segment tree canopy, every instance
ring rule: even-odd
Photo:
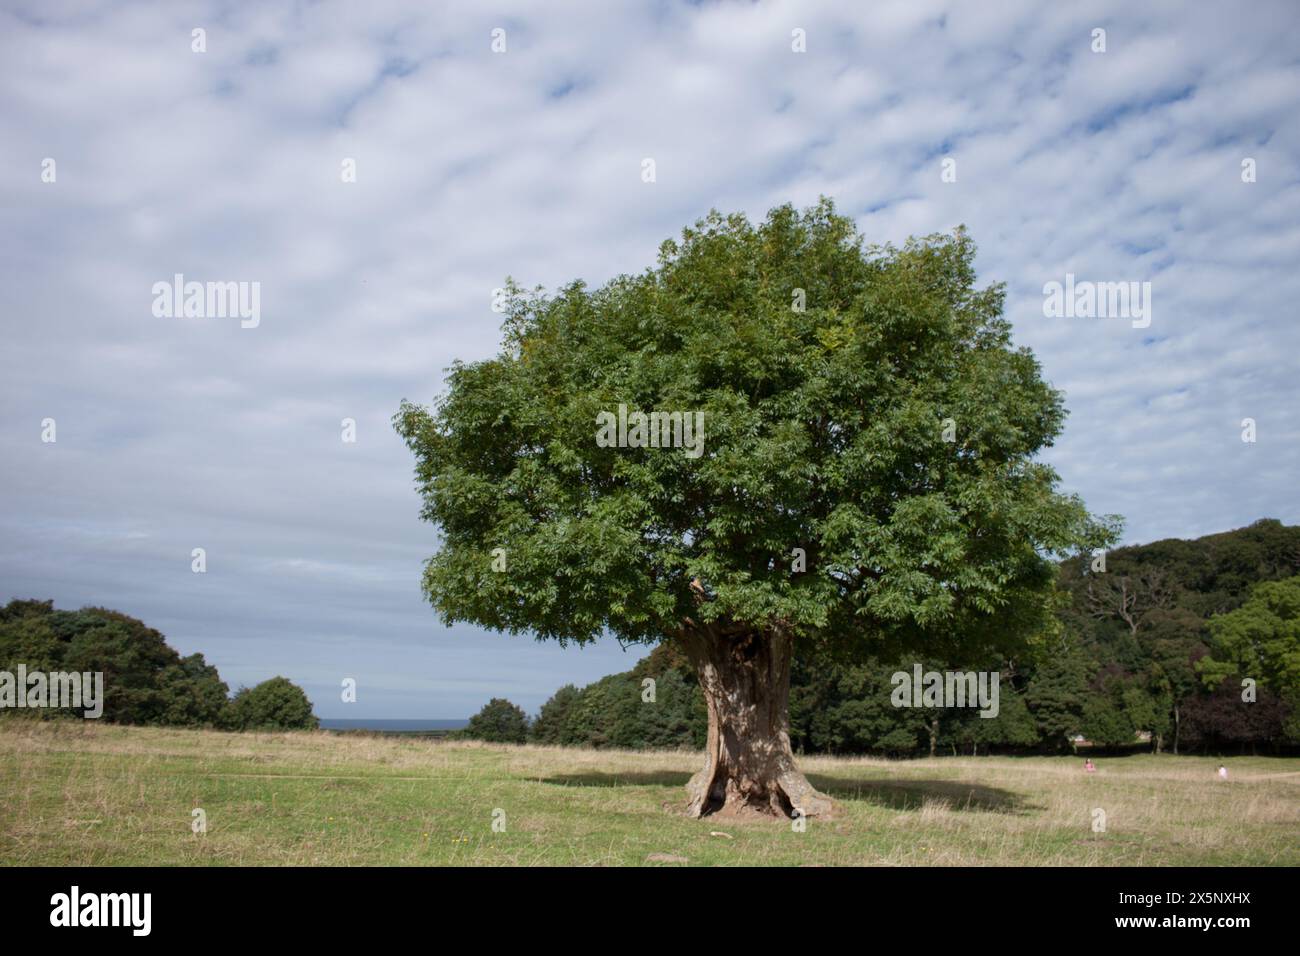
[[[273,730],[316,729],[319,723],[312,711],[312,706],[304,691],[285,677],[277,676],[262,682],[251,688],[241,688],[231,699],[226,723],[230,728],[240,730]]]
[[[964,232],[867,249],[852,222],[824,200],[802,213],[787,205],[773,210],[761,225],[715,212],[661,247],[657,267],[590,289],[576,281],[552,296],[510,285],[502,351],[495,358],[451,367],[445,394],[429,408],[404,401],[394,423],[415,454],[424,517],[440,526],[442,546],[426,565],[423,588],[444,619],[579,643],[610,632],[624,642],[658,642],[689,620],[779,628],[853,651],[883,653],[921,646],[953,658],[977,648],[1012,647],[1048,619],[1054,555],[1102,543],[1109,533],[1035,456],[1059,434],[1065,416],[1061,395],[1046,383],[1030,351],[1012,346],[1001,287],[975,288],[974,244]],[[703,454],[695,458],[684,449],[603,447],[595,438],[601,414],[632,409],[704,414]]]
[[[212,725],[221,723],[229,689],[214,667],[199,653],[183,657],[166,643],[162,634],[135,618],[104,608],[85,608],[75,611],[56,610],[51,601],[15,600],[0,609],[0,669],[13,671],[20,662],[29,669],[50,672],[102,672],[104,676],[104,706],[102,718],[110,722],[137,724]]]
[[[14,672],[20,663],[30,671],[103,673],[103,720],[113,723],[230,728],[293,729],[317,726],[306,693],[285,678],[273,678],[251,689],[241,689],[232,700],[217,670],[200,652],[183,657],[155,630],[134,617],[107,608],[89,607],[74,611],[56,610],[52,601],[15,600],[0,608],[0,671]],[[26,711],[30,716],[45,715],[44,711]],[[75,708],[63,710],[79,715]]]
[[[476,714],[469,721],[467,726],[456,735],[463,737],[498,743],[523,743],[527,740],[529,729],[528,717],[521,708],[504,698],[493,698]]]

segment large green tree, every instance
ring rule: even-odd
[[[657,267],[590,289],[578,281],[550,295],[509,285],[503,348],[495,358],[450,368],[446,393],[429,408],[404,401],[394,423],[414,453],[424,517],[441,527],[442,545],[424,569],[424,590],[443,618],[567,642],[587,642],[609,633],[624,642],[676,642],[694,663],[710,714],[705,766],[688,784],[690,813],[748,808],[815,815],[831,807],[794,766],[786,709],[794,642],[815,642],[839,653],[898,660],[906,653],[958,660],[1018,649],[1049,617],[1054,555],[1103,543],[1107,533],[1076,498],[1058,493],[1056,474],[1035,457],[1062,429],[1065,408],[1028,350],[1012,346],[1002,287],[975,288],[974,245],[964,232],[866,249],[852,222],[825,200],[802,213],[782,205],[756,226],[741,215],[712,214],[661,246]],[[664,428],[649,439],[636,414],[679,413],[703,432]],[[608,427],[622,405],[629,420],[627,430]]]

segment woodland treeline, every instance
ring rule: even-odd
[[[1093,748],[1193,752],[1271,752],[1300,746],[1300,528],[1267,518],[1242,529],[1191,540],[1171,539],[1113,550],[1105,557],[1105,571],[1094,570],[1092,556],[1065,561],[1059,566],[1057,627],[1039,636],[1022,659],[949,661],[928,659],[844,661],[796,650],[789,705],[793,746],[808,753],[905,755],[1068,751],[1084,740]],[[661,645],[632,669],[580,688],[570,685],[558,689],[531,722],[509,701],[496,699],[462,733],[482,738],[592,747],[646,748],[703,747],[707,723],[704,702],[689,662],[670,645]],[[998,716],[982,719],[975,709],[898,708],[891,703],[892,675],[921,663],[925,670],[991,670],[1000,673]],[[653,678],[653,702],[648,701],[647,678]]]
[[[158,631],[119,611],[93,607],[72,611],[55,609],[51,600],[17,600],[0,607],[0,672],[15,673],[21,663],[28,673],[103,673],[103,720],[111,723],[203,727],[231,730],[316,728],[311,703],[302,689],[284,677],[273,677],[251,688],[240,688],[233,697],[216,669],[200,652],[182,657]],[[73,709],[41,708],[8,711],[32,719],[80,715]]]

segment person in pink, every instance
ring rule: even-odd
[[[1094,773],[1096,768],[1089,757],[1085,762],[1084,769],[1086,773]]]

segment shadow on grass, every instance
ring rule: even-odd
[[[602,773],[595,772],[569,774],[543,779],[539,782],[547,784],[574,787],[619,787],[644,786],[684,787],[692,775],[688,773],[669,771],[650,772]]]
[[[976,784],[937,780],[914,780],[848,779],[811,774],[807,778],[818,790],[836,799],[861,801],[899,811],[918,810],[927,802],[946,804],[951,810],[1018,814],[1033,809],[1020,795],[1007,790]],[[656,771],[647,772],[604,773],[596,772],[568,774],[542,779],[542,783],[559,786],[611,788],[649,786],[680,788],[686,785],[692,775],[683,772]]]
[[[899,811],[918,810],[927,802],[946,804],[950,810],[1019,814],[1033,809],[1020,794],[1003,789],[976,784],[942,780],[914,780],[848,779],[809,774],[809,782],[820,791],[836,799],[861,801]]]

